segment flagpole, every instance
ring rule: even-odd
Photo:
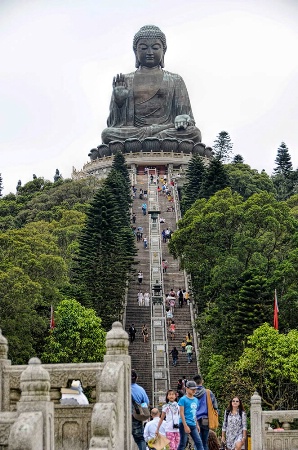
[[[279,311],[277,299],[277,293],[275,288],[274,297],[274,310],[273,325],[276,330],[278,330],[279,329],[278,318]]]

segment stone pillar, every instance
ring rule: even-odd
[[[125,441],[123,446],[123,450],[131,450],[132,429],[131,410],[131,358],[128,352],[129,342],[128,334],[123,328],[121,322],[114,322],[111,330],[107,333],[106,342],[107,351],[104,360],[105,363],[109,361],[114,362],[122,361],[125,367],[124,374],[124,382],[123,387],[124,401],[123,408],[124,431]]]
[[[262,450],[262,413],[261,398],[256,391],[251,398],[250,418],[251,420],[251,450]]]
[[[18,418],[12,429],[10,444],[10,449],[27,448],[35,448],[37,443],[33,440],[41,437],[43,450],[54,450],[54,404],[50,400],[50,377],[48,371],[42,367],[41,362],[38,358],[30,358],[28,367],[21,373],[20,384],[22,393],[21,398],[17,405]],[[19,447],[17,442],[22,442],[22,439],[27,442],[28,447]],[[32,447],[30,447],[31,441],[32,438]]]
[[[7,359],[8,351],[8,344],[7,339],[2,335],[2,331],[0,328],[0,411],[4,411],[4,381],[3,372],[5,367],[11,365],[11,361]]]
[[[121,450],[131,450],[132,435],[131,414],[131,396],[130,392],[131,378],[131,359],[128,353],[128,347],[129,345],[128,334],[124,331],[121,322],[114,322],[111,330],[107,333],[106,340],[107,351],[104,360],[104,367],[99,377],[98,384],[99,398],[93,409],[92,418],[90,449],[105,449],[116,448],[121,441]]]

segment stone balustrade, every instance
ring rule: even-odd
[[[286,410],[282,411],[278,410],[272,411],[262,411],[261,398],[257,392],[255,392],[251,399],[250,422],[251,420],[251,450],[298,450],[298,430],[290,430],[290,423],[293,423],[295,419],[298,419],[298,410]],[[281,430],[274,430],[269,426],[276,419],[281,425]]]
[[[20,449],[41,450],[66,449],[77,450],[100,449],[111,450],[119,447],[119,442],[124,450],[131,450],[131,407],[130,384],[130,357],[128,353],[128,337],[120,322],[115,322],[111,330],[107,333],[106,342],[107,351],[103,363],[77,364],[52,364],[42,365],[38,358],[30,359],[28,366],[12,366],[7,357],[8,345],[0,330],[0,449],[16,450]],[[88,405],[74,406],[59,404],[61,388],[66,386],[72,379],[79,379],[84,389],[88,389],[94,402]]]

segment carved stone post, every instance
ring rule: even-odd
[[[104,367],[100,375],[98,388],[100,392],[98,402],[95,404],[92,415],[92,437],[90,443],[90,449],[103,449],[108,450],[118,448],[119,442],[121,442],[121,450],[131,450],[132,429],[131,420],[131,396],[130,392],[131,380],[131,359],[128,353],[129,342],[127,333],[123,329],[121,322],[114,322],[111,330],[107,333],[106,340],[107,352],[104,358]]]
[[[262,450],[262,443],[263,439],[262,432],[262,415],[261,398],[256,391],[251,398],[251,406],[250,410],[251,414],[251,450]]]
[[[10,366],[11,365],[11,361],[7,359],[8,349],[8,344],[7,339],[2,335],[2,331],[0,328],[0,411],[4,410],[4,396],[3,375],[3,371],[6,366]]]
[[[48,371],[42,367],[41,362],[38,358],[30,358],[28,367],[22,372],[20,380],[21,392],[21,398],[17,405],[18,418],[11,430],[9,441],[9,449],[29,448],[33,449],[38,448],[37,441],[41,442],[43,450],[54,450],[54,405],[50,400],[50,377]]]

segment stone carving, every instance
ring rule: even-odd
[[[114,77],[112,98],[110,105],[110,112],[107,122],[108,127],[102,132],[102,140],[106,145],[112,141],[124,141],[130,138],[143,140],[148,137],[155,137],[160,139],[175,138],[179,141],[187,139],[191,139],[194,143],[201,142],[201,131],[196,127],[187,90],[184,81],[179,75],[163,70],[164,64],[164,58],[167,47],[165,34],[155,25],[145,25],[134,35],[133,48],[136,59],[136,71],[125,75],[121,73]]]

